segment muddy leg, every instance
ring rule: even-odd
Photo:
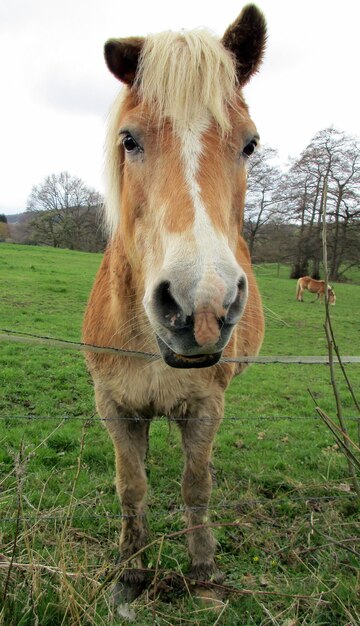
[[[150,420],[122,414],[121,409],[107,399],[105,403],[96,398],[99,412],[103,417],[109,418],[105,423],[113,441],[116,460],[116,486],[122,508],[122,524],[120,538],[120,557],[119,566],[124,570],[114,589],[114,600],[116,604],[132,601],[141,593],[146,584],[146,575],[143,569],[141,554],[131,559],[131,556],[143,548],[147,543],[147,525],[145,515],[145,499],[147,488],[147,482],[145,470],[145,461],[148,445],[148,435]]]
[[[213,440],[221,420],[222,410],[222,401],[221,404],[221,412],[213,417],[200,417],[178,422],[181,430],[185,457],[185,465],[182,483],[182,493],[185,505],[188,527],[205,524],[207,520],[207,509],[211,494],[212,482],[210,467]],[[214,562],[216,542],[210,529],[206,526],[193,531],[187,535],[189,552],[191,559],[191,570],[190,575],[198,580],[221,580],[222,577]]]

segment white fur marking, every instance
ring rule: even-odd
[[[222,306],[227,292],[233,290],[235,298],[236,285],[240,271],[241,271],[234,257],[224,236],[216,231],[208,214],[201,196],[201,188],[198,181],[199,166],[203,148],[202,137],[209,125],[208,118],[204,117],[190,127],[182,130],[181,137],[185,179],[194,208],[194,219],[193,230],[196,247],[194,257],[197,267],[196,273],[198,277],[195,295],[195,309],[201,309],[209,307],[216,310],[218,315],[222,314]],[[221,271],[220,266],[227,269]]]
[[[201,197],[201,189],[197,180],[200,158],[203,150],[202,141],[202,136],[208,126],[208,119],[205,118],[189,128],[183,129],[181,137],[182,144],[183,160],[185,168],[185,178],[190,195],[194,208],[194,233],[196,241],[207,239],[208,245],[199,245],[204,259],[204,253],[210,252],[206,255],[207,259],[211,256],[211,243],[215,243],[219,244],[219,237],[215,232],[212,226]]]

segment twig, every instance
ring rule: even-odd
[[[345,440],[347,444],[352,445],[356,451],[360,452],[360,449],[350,437],[347,433],[344,433],[328,415],[320,408],[316,407],[317,412],[321,416],[323,420],[332,431],[338,440],[340,439],[342,447],[350,451],[351,456],[356,465],[360,466],[360,459],[357,459],[349,449],[348,445],[345,445],[344,440]],[[344,437],[342,442],[340,438],[341,434]]]
[[[62,567],[60,568],[65,576],[65,578],[60,580],[65,586],[68,593],[68,597],[72,599],[68,604],[66,611],[65,610],[63,621],[65,620],[69,612],[70,612],[72,620],[79,625],[80,621],[79,608],[81,608],[81,602],[76,602],[75,593],[80,597],[79,595],[71,585],[66,575],[66,569],[65,564],[66,560],[65,553],[65,535],[67,530],[70,526],[72,519],[74,497],[77,484],[81,470],[81,465],[84,446],[86,422],[82,425],[82,428],[79,453],[77,459],[77,464],[73,481],[70,497],[59,543],[61,551],[60,560]]]
[[[330,542],[330,544],[333,544],[342,548],[348,551],[358,558],[360,558],[360,552],[357,551],[343,544],[346,542],[349,541],[358,541],[358,539],[356,538],[351,538],[342,540],[344,541],[339,541],[331,537],[320,531],[314,526],[314,531],[320,536]]]
[[[164,535],[162,535],[158,551],[156,564],[154,578],[153,586],[154,588],[153,593],[155,599],[156,597],[157,587],[157,583],[159,567],[164,540]],[[155,604],[153,604],[153,623],[155,626],[156,615],[155,608]]]
[[[347,547],[345,543],[355,543],[360,542],[360,537],[351,537],[341,540],[334,540],[333,538],[322,535],[324,538],[328,539],[328,543],[315,546],[308,547],[303,549],[298,552],[298,554],[310,553],[327,548],[334,544],[344,549],[349,551],[358,557],[360,557],[360,553],[353,550]],[[320,534],[316,529],[313,529]]]
[[[154,545],[167,539],[172,539],[205,527],[210,528],[241,527],[241,522],[210,523],[201,524],[163,535],[159,538],[155,539],[147,545],[143,547],[136,552],[118,566],[110,571],[100,586],[89,600],[89,605],[91,605],[107,585],[115,579],[119,578],[126,567],[132,560]],[[251,595],[251,594],[268,596],[273,595],[281,597],[289,597],[295,599],[302,599],[325,602],[321,599],[309,596],[298,594],[289,594],[273,591],[238,589],[210,581],[195,580],[182,574],[181,578],[190,582],[191,585],[195,585],[235,594],[246,595]],[[177,572],[167,572],[167,576],[177,577],[181,577]],[[138,568],[140,571],[155,572],[155,569],[143,568]]]
[[[83,453],[85,442],[85,430],[87,426],[87,422],[84,422],[81,433],[79,453],[77,459],[77,464],[74,478],[71,492],[66,517],[66,521],[63,528],[63,538],[65,533],[67,525],[69,525],[71,521],[75,492],[77,484],[81,470],[81,466]]]
[[[310,389],[308,391],[314,402],[315,406],[317,412],[323,420],[326,425],[333,434],[335,438],[337,443],[346,455],[349,460],[360,469],[360,460],[353,453],[349,446],[352,445],[356,450],[360,452],[360,448],[353,441],[348,434],[343,432],[320,407],[318,407],[315,399]],[[353,478],[351,474],[350,479]]]
[[[343,360],[339,352],[338,347],[336,343],[333,330],[331,323],[329,329],[330,331],[334,349],[342,372],[346,382],[354,403],[359,413],[360,413],[360,404],[356,396],[347,374],[346,370],[343,364]]]
[[[275,591],[271,591],[247,589],[240,589],[231,586],[213,582],[214,581],[207,581],[195,580],[187,576],[181,575],[173,571],[166,571],[167,577],[186,579],[193,586],[199,586],[224,592],[225,593],[237,595],[251,595],[270,596],[285,597],[295,599],[301,599],[319,602],[319,601],[326,605],[331,603],[320,598],[303,594],[293,594]],[[147,569],[143,571],[152,572],[155,570],[153,569]]]
[[[229,601],[226,601],[223,606],[220,613],[219,614],[216,620],[213,625],[213,626],[217,626],[217,625],[220,621],[221,618],[223,614],[227,608],[229,604]]]
[[[76,579],[82,577],[94,584],[99,585],[100,583],[83,572],[79,573],[73,572],[69,572],[65,571],[61,568],[53,566],[49,566],[44,564],[38,563],[20,563],[12,561],[3,555],[0,555],[0,569],[4,569],[8,568],[8,570],[15,568],[26,571],[34,569],[52,574],[66,575],[67,577]]]
[[[15,554],[17,546],[17,542],[20,528],[21,510],[22,485],[23,481],[23,471],[24,469],[22,465],[23,463],[23,439],[20,444],[19,450],[18,463],[16,467],[16,471],[18,480],[17,507],[17,514],[15,532],[11,557],[8,568],[4,589],[3,597],[4,605],[6,600],[7,595],[10,581],[11,572],[14,565]]]
[[[350,457],[352,453],[349,448],[347,428],[343,416],[342,409],[342,405],[335,377],[333,350],[335,342],[333,341],[334,335],[330,316],[328,292],[328,273],[327,250],[326,212],[327,190],[327,182],[325,179],[323,192],[322,213],[323,227],[322,231],[323,245],[323,258],[325,285],[325,322],[324,326],[327,340],[330,372],[330,377],[337,409],[337,415],[343,436],[343,445],[342,449],[346,448],[346,454],[349,470],[351,476],[354,489],[360,500],[360,486],[358,482],[355,469],[354,464]]]
[[[343,359],[340,356],[338,348],[335,339],[331,323],[329,328],[331,335],[333,344],[338,360],[342,372],[348,388],[354,403],[359,413],[360,413],[360,404],[358,401],[350,381],[343,363]],[[358,429],[358,440],[360,445],[360,421],[359,417],[357,421]]]

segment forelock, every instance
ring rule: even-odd
[[[223,133],[230,129],[229,106],[235,99],[237,83],[235,62],[230,52],[226,50],[218,38],[204,30],[194,30],[186,32],[176,33],[169,31],[147,37],[142,50],[135,84],[141,99],[156,111],[160,118],[170,118],[175,127],[191,127],[192,120],[197,120],[205,112],[214,118]]]

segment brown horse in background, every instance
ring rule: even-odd
[[[325,280],[316,280],[308,276],[305,276],[298,279],[296,290],[296,300],[303,302],[303,293],[305,289],[312,293],[316,294],[316,300],[320,300],[318,301],[321,302],[325,294]],[[330,305],[335,305],[336,299],[335,293],[330,285],[328,285],[328,301]]]
[[[106,148],[107,188],[105,214],[112,234],[87,305],[83,334],[86,343],[161,354],[147,363],[139,358],[95,353],[88,354],[87,361],[94,383],[97,409],[113,440],[116,458],[116,484],[122,507],[122,526],[120,540],[121,576],[114,593],[118,602],[131,602],[142,590],[146,581],[142,550],[148,541],[145,515],[147,483],[145,467],[150,422],[154,416],[164,415],[176,422],[181,432],[185,459],[182,488],[188,526],[194,529],[187,533],[192,577],[201,581],[221,578],[214,559],[216,542],[206,522],[211,489],[210,462],[214,437],[222,420],[225,391],[233,376],[244,369],[244,365],[221,362],[221,355],[229,357],[256,355],[262,343],[264,325],[262,307],[247,247],[241,235],[246,184],[246,163],[260,139],[240,90],[260,66],[267,33],[263,16],[253,4],[246,7],[221,40],[202,30],[178,33],[168,32],[148,37],[109,40],[105,47],[105,58],[110,71],[126,86],[111,111]]]

